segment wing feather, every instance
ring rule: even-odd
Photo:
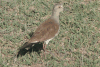
[[[49,19],[44,22],[45,23],[40,24],[40,25],[36,30],[33,36],[29,41],[30,43],[34,43],[36,40],[38,42],[45,41],[52,38],[57,34],[59,29],[59,25],[58,22],[53,19]]]

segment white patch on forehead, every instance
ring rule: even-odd
[[[63,7],[62,4],[61,7]]]

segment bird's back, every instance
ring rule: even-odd
[[[52,38],[58,33],[59,29],[59,24],[55,19],[51,18],[50,18],[41,24],[40,25],[36,30],[34,34],[30,40],[29,39],[29,43],[32,43],[45,41]]]

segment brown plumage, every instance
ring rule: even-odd
[[[40,24],[40,25],[36,30],[34,33],[34,34],[30,40],[29,38],[29,40],[26,44],[19,48],[20,49],[26,48],[26,47],[30,46],[31,43],[43,42],[44,41],[47,45],[51,39],[52,40],[58,33],[59,31],[59,14],[62,10],[63,12],[63,6],[60,4],[56,4],[53,9],[53,12],[51,17],[44,22]],[[43,49],[47,48],[46,47],[43,43]]]
[[[56,33],[57,35],[59,28],[59,24],[55,22],[57,21],[52,18],[51,18],[47,20],[38,27],[33,36],[29,41],[30,43],[34,43],[35,41],[39,41],[40,42],[45,41],[54,37]]]

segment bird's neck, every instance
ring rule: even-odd
[[[53,17],[59,24],[59,12],[53,12],[51,17]]]

